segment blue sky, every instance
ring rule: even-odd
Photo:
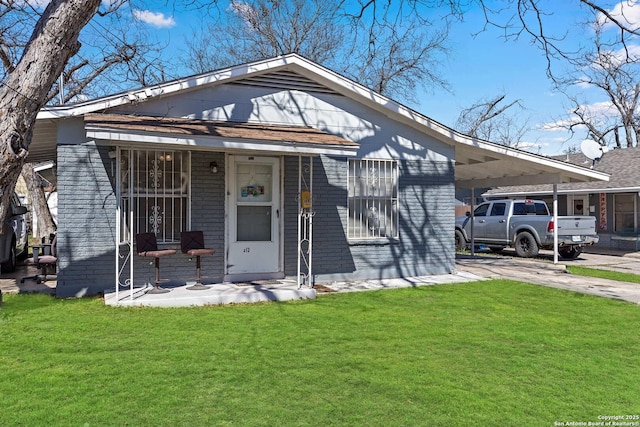
[[[519,99],[525,110],[517,114],[522,120],[526,119],[531,130],[525,137],[524,146],[531,145],[530,151],[551,155],[559,154],[570,146],[578,147],[585,135],[575,135],[572,139],[566,131],[556,131],[542,130],[553,123],[566,118],[567,104],[564,97],[555,91],[546,74],[546,60],[542,52],[524,36],[517,40],[504,41],[498,29],[488,29],[482,33],[484,18],[479,10],[470,10],[465,15],[465,22],[453,24],[450,41],[451,53],[443,63],[441,70],[453,93],[440,90],[422,93],[418,104],[408,106],[448,126],[453,126],[461,109],[481,100],[503,92],[509,101]],[[150,32],[155,32],[160,39],[169,39],[171,44],[169,49],[178,50],[199,20],[197,13],[158,7],[159,2],[146,1],[149,8],[137,10],[136,18],[148,24]],[[557,34],[568,32],[569,38],[564,42],[566,46],[575,46],[591,32],[590,27],[583,25],[585,9],[580,9],[576,0],[550,0],[543,2],[555,13],[547,18],[545,30]],[[622,3],[626,8],[625,15],[632,20],[640,9],[640,4],[636,7],[636,0],[624,0],[621,4],[614,1],[597,3],[615,13]],[[584,92],[583,96],[592,102],[603,101],[602,97]],[[191,73],[185,69],[185,75]]]

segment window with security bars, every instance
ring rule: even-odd
[[[188,231],[190,179],[190,153],[181,151],[139,150],[129,149],[121,149],[119,158],[120,182],[120,203],[122,218],[121,241],[127,241],[131,233],[154,232],[159,242],[178,242],[182,231]],[[133,209],[133,231],[128,213]]]
[[[356,159],[349,160],[348,181],[348,217],[347,226],[349,239],[398,238],[398,162],[393,160]]]

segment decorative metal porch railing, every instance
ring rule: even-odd
[[[313,210],[313,157],[307,157],[299,156],[298,202],[299,206],[298,223],[298,248],[297,271],[297,283],[299,290],[304,284],[308,287],[312,287],[312,259],[313,237],[313,217],[315,213]]]

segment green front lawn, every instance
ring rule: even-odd
[[[621,281],[640,284],[640,275],[630,273],[615,271],[585,267],[575,266],[566,266],[568,271],[573,274],[582,276],[600,278],[611,280]]]
[[[0,425],[122,426],[304,425],[429,426],[550,426],[557,422],[597,422],[599,415],[640,414],[640,338],[640,306],[505,280],[494,280],[464,284],[322,296],[312,301],[182,309],[121,308],[105,307],[99,299],[58,300],[42,295],[4,295],[4,305],[0,310]]]

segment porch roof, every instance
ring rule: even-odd
[[[185,118],[176,118],[112,114],[103,114],[91,113],[84,116],[87,137],[132,142],[137,141],[142,142],[165,143],[213,148],[227,150],[247,149],[260,151],[279,152],[314,155],[322,154],[343,155],[355,155],[360,144],[329,133],[309,127],[280,125],[269,125],[254,123],[224,122]]]
[[[557,188],[558,194],[576,194],[636,192],[640,191],[640,148],[615,149],[608,152],[592,165],[592,170],[601,173],[605,173],[610,175],[609,181],[584,182],[572,182],[559,184]],[[551,185],[537,185],[533,182],[529,182],[528,185],[507,185],[498,187],[485,192],[482,196],[493,197],[541,196],[553,194],[553,189]],[[556,159],[580,166],[588,166],[592,164],[592,160],[588,159],[581,153],[575,153],[555,157]],[[509,184],[518,184],[514,182]]]

